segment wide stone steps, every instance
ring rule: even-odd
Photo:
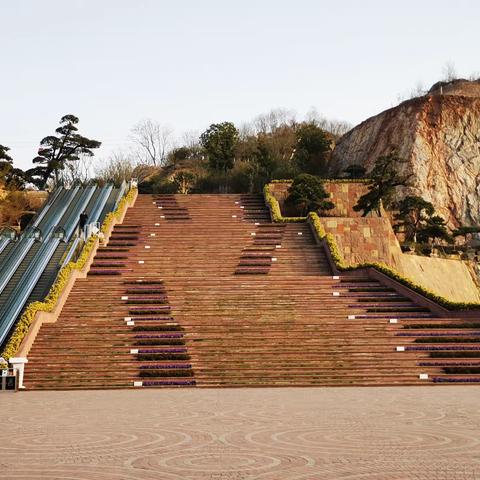
[[[99,248],[88,278],[77,281],[56,323],[43,325],[30,352],[25,377],[26,388],[47,389],[249,386],[411,385],[441,383],[475,383],[477,377],[467,372],[480,366],[480,358],[460,356],[475,353],[475,327],[451,328],[466,320],[438,318],[433,313],[371,279],[365,273],[351,272],[334,279],[322,246],[315,244],[309,224],[272,224],[261,195],[141,195],[127,213],[124,223],[116,226],[107,246]],[[463,369],[460,374],[444,374],[447,368]],[[445,332],[450,339],[442,343],[437,337]],[[438,335],[430,342],[425,340],[432,331]],[[428,380],[418,378],[424,372],[430,373]]]

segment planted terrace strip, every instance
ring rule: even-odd
[[[159,380],[157,381],[143,381],[141,386],[148,387],[187,387],[196,385],[196,380],[165,380],[163,381]]]
[[[162,305],[162,306],[140,307],[129,307],[129,313],[133,315],[157,314],[160,313],[169,313],[171,309],[169,305]]]
[[[165,288],[140,287],[136,287],[134,288],[129,288],[125,291],[128,295],[143,294],[165,294],[166,292]]]
[[[183,330],[175,321],[172,316],[158,315],[158,313],[170,313],[167,291],[163,280],[139,278],[132,280],[123,281],[125,295],[121,296],[124,302],[128,307],[128,313],[133,317],[126,317],[127,324],[133,334],[130,339],[130,352],[134,354],[135,361],[138,365],[138,377],[134,380],[136,387],[143,386],[141,379],[145,377],[153,379],[162,378],[156,386],[169,386],[171,381],[162,379],[173,377],[178,377],[179,381],[183,378],[190,378],[194,376],[191,365],[178,364],[176,369],[168,368],[157,364],[155,369],[151,364],[143,362],[158,361],[168,361],[189,360],[189,356],[185,344]],[[129,306],[133,304],[144,304],[144,307]]]
[[[417,341],[427,341],[431,340],[436,341],[441,339],[446,340],[442,337],[463,337],[480,336],[480,331],[467,332],[463,331],[459,332],[454,332],[448,331],[443,333],[441,332],[430,332],[422,333],[424,332],[416,333],[418,332],[411,333],[407,333],[399,332],[395,333],[396,336],[405,337],[415,337]],[[458,341],[458,339],[456,338],[451,339],[451,341]],[[422,337],[431,337],[426,339]]]
[[[127,305],[140,304],[163,304],[168,303],[168,297],[165,295],[137,296],[128,296],[128,300],[125,300]]]
[[[135,322],[173,322],[174,318],[171,316],[135,316],[135,319],[134,317]],[[159,325],[158,328],[162,328]]]

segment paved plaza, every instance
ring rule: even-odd
[[[396,388],[198,389],[24,392],[0,394],[1,441],[0,446],[0,479],[58,479],[77,480],[126,479],[171,480],[195,479],[208,480],[275,480],[364,479],[385,480],[414,479],[453,480],[480,479],[480,390],[475,387],[400,387]]]

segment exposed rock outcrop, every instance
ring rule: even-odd
[[[403,192],[417,194],[432,202],[438,211],[451,225],[480,223],[480,82],[458,81],[436,83],[427,95],[409,100],[364,121],[342,137],[335,148],[330,166],[331,174],[339,175],[349,164],[363,164],[369,171],[378,156],[387,154],[394,150],[408,161],[399,169],[413,173],[411,186]]]

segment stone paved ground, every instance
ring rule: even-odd
[[[480,479],[480,390],[475,387],[396,388],[217,389],[151,390],[4,393],[0,395],[0,479],[80,479],[85,480],[117,479],[178,480],[182,479],[221,480],[281,480],[358,479],[387,480],[412,479],[453,480]]]

